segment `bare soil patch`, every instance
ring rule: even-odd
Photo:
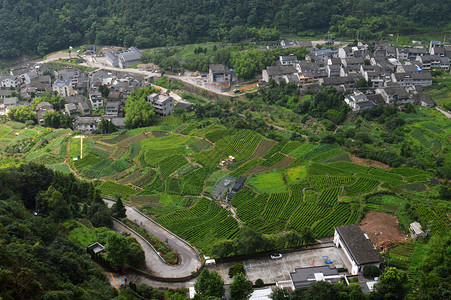
[[[388,248],[399,243],[410,241],[406,234],[401,231],[398,226],[399,222],[396,217],[390,214],[381,212],[371,211],[366,214],[364,218],[359,225],[361,229],[367,233],[372,243],[378,251],[383,252]]]
[[[384,169],[388,171],[391,170],[391,167],[383,163],[369,159],[361,158],[351,155],[350,157],[352,162],[356,164],[371,167],[375,167]]]

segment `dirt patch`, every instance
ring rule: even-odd
[[[356,164],[371,167],[375,167],[384,169],[388,171],[391,170],[391,167],[387,165],[380,162],[369,159],[361,158],[351,155],[350,157],[352,162]]]
[[[364,219],[359,224],[360,228],[367,233],[372,243],[378,251],[383,252],[388,248],[401,242],[405,242],[410,241],[406,234],[401,231],[398,226],[399,223],[396,217],[391,214],[373,211],[371,211],[366,214]]]

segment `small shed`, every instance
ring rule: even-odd
[[[240,177],[236,182],[232,188],[232,192],[238,192],[243,186],[243,185],[247,178],[245,177]]]
[[[101,252],[105,250],[105,247],[99,243],[97,242],[93,244],[89,246],[88,245],[88,249],[90,249],[96,254]]]
[[[422,227],[420,223],[418,222],[414,222],[410,224],[410,228],[409,229],[411,233],[411,237],[414,239],[418,238],[419,237],[424,237],[428,235],[422,230]]]

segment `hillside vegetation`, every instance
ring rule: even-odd
[[[378,39],[388,33],[410,34],[416,32],[423,32],[426,28],[430,31],[442,31],[450,21],[451,7],[446,1],[435,0],[367,1],[310,0],[306,1],[281,0],[271,1],[251,0],[245,1],[233,0],[225,2],[214,1],[146,0],[141,1],[133,0],[90,1],[82,0],[58,0],[50,2],[41,0],[7,0],[0,3],[0,59],[18,57],[24,54],[46,54],[52,51],[88,43],[94,43],[101,45],[135,46],[143,48],[207,41],[234,42],[251,39],[256,41],[277,40],[281,34],[294,34],[313,35],[317,32],[329,32],[337,37],[355,37],[358,30],[361,39]]]
[[[114,197],[119,194],[160,223],[206,252],[221,256],[299,245],[311,241],[311,237],[319,238],[333,235],[334,226],[358,222],[368,209],[393,213],[399,218],[401,227],[406,231],[411,221],[418,220],[438,235],[445,234],[451,222],[448,216],[449,204],[443,200],[449,197],[449,186],[429,182],[430,179],[446,176],[449,162],[449,122],[435,110],[423,108],[415,113],[398,113],[397,118],[406,121],[405,125],[397,129],[405,142],[383,144],[388,133],[376,122],[344,122],[334,140],[327,135],[309,136],[310,142],[277,135],[270,138],[252,130],[223,125],[218,118],[201,117],[200,122],[194,113],[165,117],[157,126],[134,129],[110,135],[94,135],[83,140],[83,159],[80,159],[80,139],[74,138],[72,131],[65,129],[56,130],[41,127],[25,128],[18,123],[4,123],[1,127],[2,166],[19,165],[24,161],[40,162],[55,170],[67,173],[73,172],[83,178],[93,181],[106,197]],[[248,177],[244,187],[228,204],[234,207],[234,213],[228,209],[223,201],[214,201],[218,197],[224,197],[224,182],[242,176]],[[365,155],[386,151],[390,146],[392,155],[379,157],[392,165],[365,163],[364,159],[356,160],[353,153]],[[239,247],[250,231],[267,240],[256,249]],[[232,155],[237,160],[224,168],[219,168],[219,162]],[[223,252],[228,243],[234,245]],[[439,156],[438,162],[428,160]],[[359,147],[369,152],[360,153]],[[437,120],[433,123],[429,121],[431,117]],[[345,137],[353,131],[353,137]]]

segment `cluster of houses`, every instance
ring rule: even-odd
[[[60,112],[73,117],[73,129],[88,134],[98,129],[98,125],[102,119],[108,119],[119,128],[124,127],[125,114],[124,107],[128,97],[132,91],[142,88],[150,84],[144,76],[134,74],[120,73],[114,74],[107,71],[99,70],[89,73],[83,72],[76,68],[69,68],[54,70],[50,69],[44,64],[38,64],[12,69],[9,76],[0,76],[0,114],[6,114],[13,107],[24,105],[30,105],[33,98],[38,97],[46,93],[54,93],[65,99],[66,103]],[[147,101],[154,107],[157,116],[166,116],[170,114],[174,107],[173,97],[163,94],[154,93],[147,97]],[[56,109],[49,102],[42,102],[34,108],[37,115],[38,124],[43,124],[45,111]],[[108,88],[108,95],[102,95],[100,86]]]
[[[395,48],[385,43],[378,43],[371,47],[367,44],[359,43],[355,46],[340,47],[338,50],[330,49],[313,50],[311,42],[296,42],[282,41],[279,47],[287,48],[292,47],[307,47],[310,52],[306,55],[305,60],[298,60],[295,55],[280,56],[275,66],[270,66],[262,71],[262,80],[267,83],[272,79],[279,83],[283,82],[297,84],[303,93],[316,93],[321,86],[332,86],[342,91],[351,93],[345,100],[355,113],[379,104],[408,103],[415,103],[425,106],[434,106],[433,101],[426,95],[422,94],[422,90],[432,84],[432,76],[429,71],[437,70],[450,71],[451,47],[436,41],[430,42],[429,49],[423,48]],[[362,81],[362,77],[365,81],[364,90],[356,90],[363,87],[357,83]]]

